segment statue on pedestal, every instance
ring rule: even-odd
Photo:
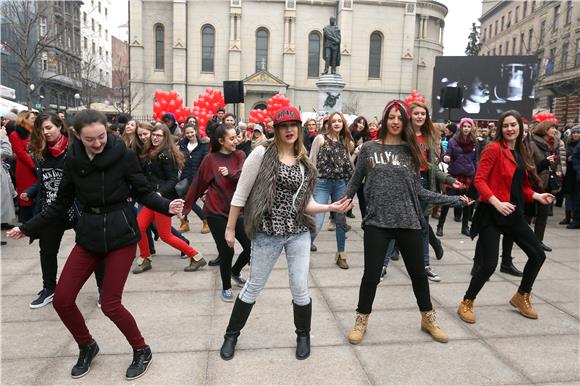
[[[323,28],[323,49],[324,47],[323,55],[325,62],[325,68],[322,75],[327,75],[330,68],[332,74],[336,74],[336,67],[339,67],[341,59],[340,52],[341,34],[340,30],[336,24],[336,17],[330,17],[330,24]]]

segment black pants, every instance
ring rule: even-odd
[[[388,244],[391,239],[395,239],[405,264],[407,270],[411,278],[413,289],[420,311],[432,311],[428,280],[425,271],[423,259],[422,230],[377,228],[373,226],[364,226],[364,271],[359,293],[358,312],[364,314],[370,314],[376,293],[377,286],[380,281],[380,276]]]
[[[40,258],[43,282],[43,287],[54,292],[57,282],[57,276],[58,266],[57,257],[64,232],[66,231],[66,225],[55,222],[49,227],[44,228],[41,232],[39,236]],[[98,288],[102,288],[104,273],[104,258],[95,271],[95,276]]]
[[[543,241],[544,237],[545,230],[547,225],[547,221],[550,211],[550,205],[544,205],[536,202],[536,216],[534,228],[534,231],[537,237],[541,241]]]
[[[208,216],[206,218],[213,238],[217,247],[219,256],[221,257],[220,270],[223,290],[231,289],[231,274],[238,276],[245,265],[249,262],[251,250],[251,242],[245,233],[244,229],[243,218],[240,217],[236,223],[235,236],[242,246],[243,250],[232,268],[232,262],[234,254],[234,249],[228,246],[225,239],[225,232],[227,224],[227,218],[219,216]]]
[[[493,225],[487,226],[480,230],[479,237],[477,241],[475,255],[476,256],[475,263],[476,268],[468,289],[464,297],[466,299],[474,300],[484,285],[494,272],[498,263],[499,243],[500,234],[510,237],[524,252],[527,256],[528,260],[524,268],[523,275],[518,291],[521,293],[527,293],[531,292],[533,284],[545,260],[545,254],[537,237],[528,225],[523,217],[519,217],[512,226],[504,226],[500,227]]]
[[[366,215],[366,200],[364,194],[364,184],[365,183],[361,184],[357,192],[357,196],[359,204],[361,215],[363,219]]]
[[[472,206],[467,206],[467,205],[462,208],[453,208],[454,212],[454,217],[461,217],[462,221],[462,227],[468,227],[471,216],[472,210]],[[442,206],[440,216],[438,222],[438,227],[443,228],[449,210],[449,206]],[[460,195],[464,195],[468,192],[466,189],[460,190],[448,188],[447,190],[447,194],[456,196]]]

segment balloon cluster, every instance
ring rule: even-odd
[[[161,91],[159,90],[155,92],[155,102],[153,106],[154,116],[154,120],[161,120],[163,115],[168,112],[173,113],[173,114],[178,122],[184,122],[189,115],[193,115],[193,109],[188,107],[183,106],[183,100],[178,92],[174,91]]]
[[[193,104],[193,115],[197,118],[197,122],[201,136],[205,136],[205,129],[207,124],[216,113],[218,109],[225,106],[225,102],[224,97],[221,91],[210,88],[206,88],[206,90],[201,94]]]
[[[250,115],[249,119],[250,123],[267,123],[272,120],[272,117],[275,113],[278,110],[282,107],[290,106],[290,99],[282,94],[277,94],[270,98],[267,102],[267,110],[259,109],[254,109],[250,110]]]
[[[544,112],[540,113],[538,113],[533,115],[532,120],[535,121],[541,122],[545,121],[549,121],[553,122],[557,125],[559,124],[559,120],[555,117],[554,113]]]
[[[417,101],[423,103],[425,103],[425,98],[422,96],[420,94],[417,90],[412,90],[410,95],[405,99],[406,104],[409,105],[414,102]]]

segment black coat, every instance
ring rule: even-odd
[[[149,183],[151,189],[160,194],[164,197],[171,200],[178,198],[175,187],[178,181],[178,168],[172,156],[168,150],[159,152],[155,158],[142,160],[141,164],[144,173]]]
[[[76,198],[83,209],[75,228],[77,244],[92,252],[104,254],[116,249],[138,242],[141,237],[134,212],[128,203],[128,198],[132,198],[157,212],[168,214],[170,201],[161,197],[151,190],[140,166],[138,158],[133,151],[127,149],[122,140],[108,133],[107,143],[103,151],[90,161],[81,142],[75,139],[68,151],[63,173],[56,200],[39,214],[19,228],[24,234],[34,237],[44,227],[48,226],[70,208]]]
[[[185,162],[180,179],[184,179],[187,178],[190,183],[191,183],[197,174],[197,172],[202,161],[208,153],[208,144],[201,142],[201,138],[197,136],[198,146],[191,152],[188,151],[187,147],[189,140],[186,138],[181,139],[178,144],[180,149],[183,154],[185,158]]]

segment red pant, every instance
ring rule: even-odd
[[[135,255],[136,243],[112,251],[106,254],[99,254],[91,252],[76,243],[68,258],[57,285],[53,301],[53,306],[61,319],[79,345],[89,345],[93,339],[86,325],[85,320],[76,304],[77,295],[84,284],[94,271],[101,260],[105,259],[105,266],[101,297],[102,311],[109,319],[113,321],[134,349],[144,348],[146,344],[132,315],[121,303],[124,286]]]
[[[144,206],[139,213],[137,218],[140,232],[141,234],[141,239],[138,244],[139,245],[140,255],[143,258],[149,258],[151,255],[147,238],[146,231],[150,224],[155,220],[160,238],[166,243],[184,253],[189,257],[195,256],[198,252],[187,244],[187,243],[171,234],[171,217],[162,214],[154,211]]]

